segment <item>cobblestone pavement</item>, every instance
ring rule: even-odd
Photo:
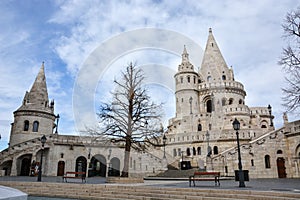
[[[251,190],[272,191],[291,192],[300,193],[300,178],[295,179],[291,179],[285,178],[287,179],[250,179],[250,182],[245,182],[246,188],[239,188],[238,185],[239,183],[232,180],[220,180],[221,186],[215,186],[213,181],[200,181],[196,182],[196,188],[215,189],[224,189],[247,190]],[[153,187],[169,187],[188,188],[189,184],[187,179],[166,179],[162,180],[156,179],[152,179],[150,180],[145,180],[144,183],[136,184],[130,184],[133,185],[139,185]],[[21,176],[15,177],[3,176],[5,177],[0,177],[0,181],[23,181],[36,182],[38,177],[29,177]],[[91,177],[87,179],[87,184],[108,184],[104,182],[107,179],[100,177]],[[61,177],[42,177],[42,182],[54,182],[61,183],[63,182]],[[80,179],[73,183],[76,184],[82,184]]]

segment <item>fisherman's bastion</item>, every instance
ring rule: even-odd
[[[261,107],[250,107],[245,104],[246,92],[242,83],[235,81],[233,68],[227,66],[211,30],[209,29],[208,39],[199,71],[189,60],[188,47],[183,47],[182,60],[174,77],[176,85],[175,97],[176,105],[176,112],[174,117],[170,119],[167,129],[161,136],[161,144],[165,135],[165,146],[154,147],[143,152],[131,151],[129,176],[154,176],[170,168],[181,170],[192,168],[207,171],[218,171],[223,176],[233,176],[238,168],[237,141],[237,136],[232,124],[236,118],[240,123],[239,138],[243,169],[248,170],[250,178],[299,178],[300,150],[300,121],[289,122],[287,115],[283,112],[283,127],[274,129],[272,110],[271,106]],[[66,171],[86,172],[87,176],[99,176],[103,177],[114,176],[120,176],[120,171],[123,167],[124,148],[108,142],[98,141],[92,136],[66,135],[61,135],[58,128],[59,116],[55,110],[55,104],[53,100],[49,101],[44,67],[43,63],[29,92],[26,93],[20,107],[13,113],[14,117],[11,127],[9,147],[0,153],[0,169],[5,176],[35,176],[42,156],[42,170],[43,176],[62,176]],[[43,148],[41,144],[41,138],[44,134],[47,139]]]

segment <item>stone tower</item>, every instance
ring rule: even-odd
[[[197,115],[199,111],[198,106],[198,94],[197,90],[198,84],[198,75],[194,70],[194,66],[190,63],[189,58],[189,53],[188,55],[185,45],[184,48],[182,55],[182,61],[180,65],[178,67],[178,71],[174,76],[176,84],[176,89],[175,93],[176,99],[176,116],[180,118],[181,117],[188,116],[193,113]]]
[[[14,121],[12,125],[10,136],[10,146],[11,146],[39,137],[39,138],[43,135],[49,135],[53,133],[54,123],[55,118],[54,111],[54,100],[49,103],[47,90],[46,79],[44,69],[44,63],[43,63],[35,80],[29,92],[26,91],[22,104],[14,113]]]
[[[203,57],[202,63],[197,72],[195,72],[193,64],[189,60],[189,56],[185,46],[182,55],[182,60],[174,77],[176,85],[175,96],[176,100],[176,112],[175,117],[170,119],[167,132],[168,142],[167,151],[177,160],[183,159],[190,160],[193,166],[197,165],[196,160],[206,160],[208,155],[212,154],[214,156],[236,145],[236,139],[233,133],[232,123],[236,117],[240,121],[241,135],[241,140],[245,141],[249,141],[262,135],[268,131],[274,130],[271,123],[273,117],[269,112],[267,107],[248,107],[245,103],[246,92],[242,83],[235,80],[232,67],[228,67],[215,39],[211,29],[209,30],[207,42]]]

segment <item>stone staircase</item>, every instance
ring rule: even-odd
[[[98,199],[115,200],[178,200],[186,199],[193,200],[210,200],[215,199],[226,200],[231,199],[250,200],[254,199],[271,200],[282,200],[286,199],[293,200],[300,199],[300,193],[277,192],[269,191],[238,190],[191,188],[176,188],[166,187],[146,186],[142,184],[128,185],[97,184],[52,183],[48,182],[20,182],[12,181],[8,182],[1,181],[0,185],[16,188],[32,196],[54,197],[67,198],[81,199],[94,200]]]

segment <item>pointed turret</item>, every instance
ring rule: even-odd
[[[185,44],[184,47],[182,55],[182,63],[178,66],[178,70],[179,72],[181,71],[185,71],[194,72],[194,66],[190,63],[189,59],[189,55],[187,51]]]
[[[199,72],[207,82],[211,82],[231,79],[231,74],[223,57],[221,52],[213,35],[212,30],[213,29],[209,28],[209,33],[205,51],[204,54],[201,67]]]
[[[194,66],[190,63],[189,59],[189,55],[187,51],[186,47],[185,45],[183,50],[182,57],[182,61],[181,63],[178,67],[178,71],[175,75],[176,84],[176,88],[175,95],[177,100],[176,103],[176,116],[179,117],[187,116],[191,116],[191,114],[197,114],[198,112],[197,105],[198,107],[198,94],[197,90],[198,86],[198,73],[194,71]],[[184,108],[188,107],[191,109],[186,109]]]
[[[46,79],[44,69],[44,61],[35,80],[29,93],[28,94],[29,103],[39,105],[44,105],[44,106],[48,104],[48,94],[47,90]]]
[[[12,124],[10,140],[10,145],[12,146],[32,139],[37,137],[41,137],[41,135],[49,135],[53,133],[54,123],[55,118],[54,111],[54,101],[49,104],[45,73],[44,68],[44,63],[43,63],[35,80],[29,92],[26,92],[21,107],[17,109],[14,113],[14,121]]]
[[[45,74],[44,67],[44,62],[43,62],[38,74],[29,92],[26,92],[26,93],[23,100],[23,104],[20,109],[24,109],[25,106],[26,108],[27,109],[43,109],[41,110],[49,109],[48,102],[49,102],[48,97],[47,87]]]

